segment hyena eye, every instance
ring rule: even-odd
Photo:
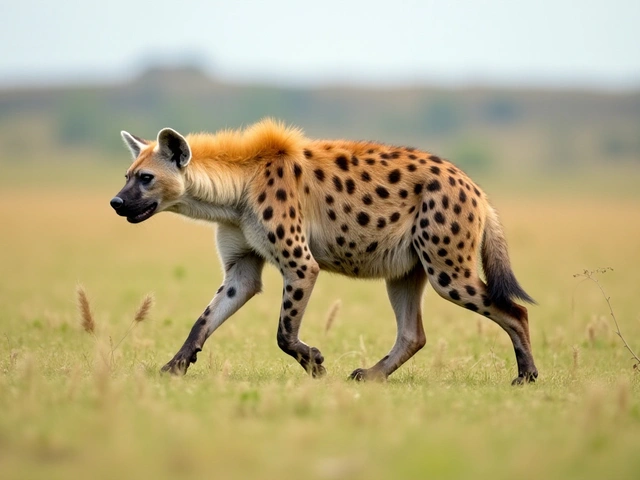
[[[141,184],[146,185],[150,184],[154,177],[152,174],[148,174],[144,173],[139,176]]]

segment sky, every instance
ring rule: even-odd
[[[380,85],[480,85],[577,87],[623,89],[640,88],[640,0],[552,0],[528,1],[514,0],[441,1],[420,0],[341,0],[203,1],[199,0],[163,1],[112,0],[101,2],[70,0],[0,0],[0,86],[122,81],[136,75],[151,65],[201,65],[207,72],[227,81],[302,86],[331,84]]]

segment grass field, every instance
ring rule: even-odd
[[[384,384],[358,384],[345,380],[353,368],[374,364],[394,342],[395,325],[382,282],[359,281],[321,274],[303,324],[302,339],[322,350],[329,376],[317,382],[306,377],[300,367],[278,349],[275,339],[282,281],[274,268],[265,269],[263,291],[214,334],[185,378],[160,377],[158,370],[175,353],[222,280],[210,227],[165,214],[134,227],[111,212],[107,201],[121,187],[122,173],[90,165],[79,168],[6,168],[0,182],[1,268],[0,290],[0,475],[3,479],[136,478],[277,478],[281,479],[484,478],[500,479],[579,478],[640,478],[640,375],[613,329],[605,300],[595,284],[572,276],[584,270],[610,266],[615,270],[597,276],[610,298],[622,331],[636,353],[640,353],[640,277],[639,172],[557,179],[542,184],[537,178],[482,183],[491,195],[505,223],[514,268],[522,284],[540,303],[529,309],[533,349],[541,377],[536,385],[509,386],[516,373],[513,351],[506,335],[489,321],[445,302],[429,289],[423,302],[427,346]],[[74,299],[78,282],[88,291],[97,326],[95,338],[81,329]],[[155,292],[156,303],[148,319],[136,325],[116,349],[111,348],[124,336],[145,293]],[[328,312],[338,300],[342,303],[330,330],[326,330]]]

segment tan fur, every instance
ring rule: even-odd
[[[157,155],[159,146],[149,141],[129,170],[129,176],[144,171],[155,173],[157,189],[146,192],[159,202],[158,209],[228,225],[219,242],[224,263],[246,258],[273,263],[282,273],[285,285],[278,338],[280,346],[314,375],[323,373],[321,354],[297,339],[298,328],[319,269],[360,278],[385,278],[398,320],[399,338],[393,350],[370,371],[354,372],[354,378],[389,375],[424,344],[419,300],[427,280],[445,298],[499,322],[515,342],[520,377],[530,381],[537,374],[530,352],[527,323],[511,301],[512,297],[528,298],[511,273],[504,236],[497,218],[484,193],[466,174],[450,163],[424,151],[369,142],[307,139],[300,130],[268,119],[241,131],[225,131],[214,134],[198,134],[185,136],[191,152],[190,162],[181,170]],[[477,258],[484,237],[487,242],[482,254],[491,274],[489,291],[478,275]],[[490,232],[484,235],[488,217]],[[209,327],[205,339],[217,326]]]

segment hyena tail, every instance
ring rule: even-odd
[[[509,305],[516,298],[531,303],[537,303],[524,290],[518,282],[512,270],[509,258],[506,239],[496,211],[488,205],[488,213],[484,230],[481,252],[482,263],[487,282],[487,292],[490,299],[497,305]]]

